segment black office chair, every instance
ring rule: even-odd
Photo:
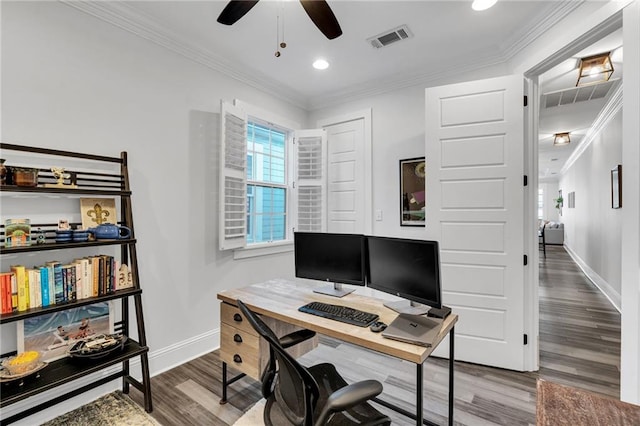
[[[277,371],[263,374],[263,393],[266,399],[264,411],[264,421],[267,426],[298,425],[310,426],[315,425],[390,425],[391,421],[388,417],[379,412],[366,402],[383,392],[381,383],[375,380],[367,380],[348,385],[332,364],[324,363],[307,368],[298,363],[283,347],[277,337],[269,327],[240,300],[237,300],[238,307],[252,327],[270,344],[270,357]]]

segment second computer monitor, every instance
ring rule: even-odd
[[[440,272],[439,246],[437,241],[407,239],[369,236],[367,240],[367,270],[368,286],[372,288],[409,300],[385,303],[386,306],[399,312],[419,315],[427,313],[431,307],[438,309],[442,308]]]

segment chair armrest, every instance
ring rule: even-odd
[[[366,380],[351,384],[335,391],[329,396],[325,405],[315,422],[316,425],[325,425],[331,413],[343,411],[354,406],[367,401],[373,398],[381,393],[383,389],[382,384],[376,380]]]
[[[298,344],[311,338],[317,334],[313,331],[304,329],[289,334],[284,336],[279,339],[280,344],[285,349]]]

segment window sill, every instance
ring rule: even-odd
[[[234,260],[282,253],[292,252],[294,248],[293,241],[279,241],[279,242],[256,244],[246,247],[234,250]]]

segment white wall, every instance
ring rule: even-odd
[[[611,209],[611,182],[610,177],[611,169],[622,163],[622,111],[619,111],[594,139],[583,153],[561,177],[559,186],[562,190],[565,201],[561,221],[565,223],[565,246],[596,275],[594,281],[603,280],[614,294],[608,295],[614,300],[620,300],[621,282],[621,269],[622,209]],[[575,191],[575,208],[571,209],[567,207],[568,192]]]
[[[400,226],[399,160],[424,156],[425,152],[424,142],[425,134],[425,100],[424,93],[425,85],[418,85],[363,99],[350,101],[338,106],[321,109],[311,112],[309,123],[314,126],[323,119],[371,108],[372,112],[372,168],[373,208],[371,212],[374,235],[391,236],[411,238],[428,238],[430,229],[428,216],[426,227],[414,227]],[[434,86],[468,80],[480,79],[503,75],[506,70],[502,67],[493,67],[476,72],[427,83],[430,86]],[[382,210],[382,221],[376,221],[374,215],[375,210]],[[431,195],[427,193],[427,202]]]
[[[556,182],[540,182],[539,187],[543,188],[544,196],[543,219],[550,221],[558,222],[562,221],[559,215],[558,211],[555,207],[556,204],[554,200],[558,197],[558,193],[559,187],[557,180]],[[566,209],[566,201],[563,210]],[[566,200],[565,196],[563,190],[563,197]]]
[[[272,277],[293,277],[293,256],[289,253],[234,261],[231,254],[217,251],[217,216],[218,174],[216,145],[220,99],[241,99],[306,125],[306,112],[206,68],[158,46],[58,2],[2,2],[2,117],[1,140],[5,142],[115,156],[125,149],[129,154],[131,183],[144,311],[152,375],[218,347],[219,311],[216,295],[221,290],[245,285]],[[70,407],[59,406],[43,413],[50,417]],[[20,404],[3,408],[3,417]],[[89,396],[77,397],[77,405],[87,401]]]

